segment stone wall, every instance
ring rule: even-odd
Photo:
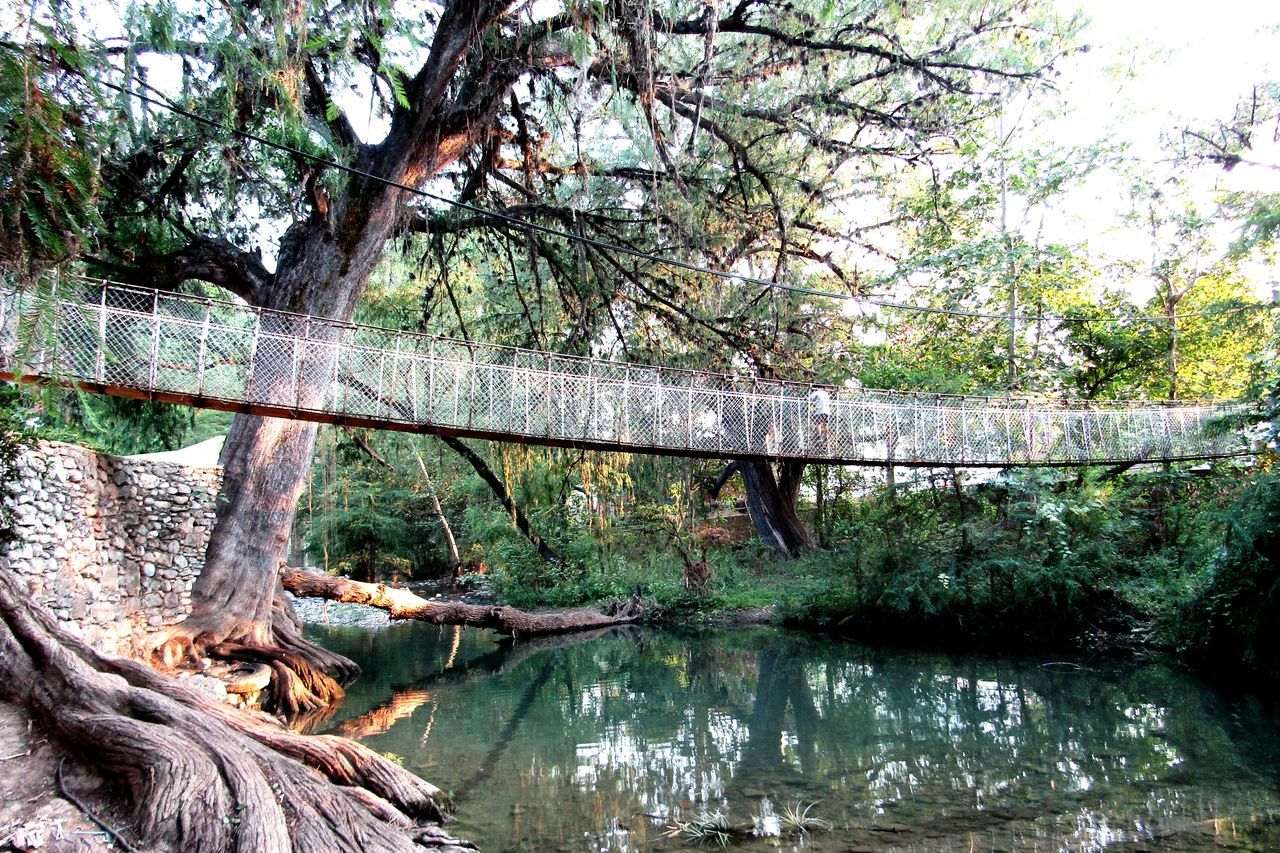
[[[190,590],[203,565],[204,554],[215,516],[215,503],[221,479],[220,468],[197,468],[140,457],[117,458],[69,444],[43,442],[20,458],[18,487],[14,500],[17,539],[0,558],[0,569],[8,568],[23,578],[32,596],[99,650],[128,655],[142,654],[142,638],[186,619],[190,606]]]

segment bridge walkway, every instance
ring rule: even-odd
[[[0,289],[0,378],[57,382],[95,392],[208,408],[382,429],[476,437],[501,441],[678,456],[795,459],[838,464],[990,467],[1099,464],[1205,459],[1245,453],[1240,437],[1205,429],[1209,422],[1232,407],[1198,402],[1095,402],[1026,397],[981,397],[827,388],[807,384],[657,367],[440,338],[251,307],[241,304],[85,279],[43,296]]]

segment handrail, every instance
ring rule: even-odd
[[[806,393],[819,388],[844,394],[856,393],[913,399],[935,399],[996,404],[1000,402],[1025,403],[1071,408],[1126,407],[1134,408],[1232,405],[1237,401],[1217,399],[1163,399],[1117,398],[1104,400],[1058,397],[1042,394],[974,394],[840,386],[795,380],[728,373],[724,371],[704,370],[617,360],[540,350],[507,344],[477,341],[373,325],[356,321],[329,320],[300,312],[259,307],[218,297],[197,296],[160,291],[167,296],[181,296],[197,302],[318,323],[427,342],[439,342],[463,347],[540,356],[550,355],[559,360],[615,366],[625,365],[675,375],[717,378],[728,383],[763,383],[803,389]],[[154,289],[91,276],[76,276],[73,280],[97,287],[133,292],[151,300]]]
[[[499,440],[677,455],[805,459],[850,464],[943,465],[1065,465],[1221,457],[1247,452],[1238,436],[1204,430],[1211,418],[1239,410],[1235,403],[1050,400],[1033,397],[984,397],[841,388],[583,357],[424,335],[91,279],[81,279],[52,296],[0,288],[0,376],[60,382],[104,393],[146,397],[197,406],[404,430],[480,436]],[[26,354],[18,340],[18,317],[44,306],[56,320]]]

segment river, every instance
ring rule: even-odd
[[[997,658],[884,649],[772,628],[675,633],[635,628],[593,635],[505,643],[489,632],[403,623],[381,628],[310,624],[309,636],[359,662],[366,671],[322,730],[351,736],[453,794],[458,804],[454,834],[474,840],[482,850],[613,851],[688,849],[696,842],[678,827],[717,810],[734,830],[737,849],[957,851],[1280,849],[1280,719],[1275,702],[1244,693],[1229,695],[1165,663]],[[803,833],[785,815],[806,809],[816,822]]]

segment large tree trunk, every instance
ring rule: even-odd
[[[204,567],[192,590],[192,611],[187,620],[172,630],[160,649],[160,657],[169,665],[212,652],[259,660],[268,653],[278,677],[273,688],[276,703],[282,710],[313,710],[342,696],[341,684],[359,673],[356,664],[305,641],[298,632],[274,625],[272,613],[289,606],[279,601],[278,567],[284,559],[296,507],[309,475],[317,428],[315,423],[241,414],[234,419],[219,460],[224,470],[217,522],[210,538]],[[357,270],[346,263],[331,242],[328,246],[299,246],[281,254],[292,265],[281,271],[269,306],[342,320],[350,320],[357,296],[371,269]],[[269,373],[258,369],[279,355],[264,351],[255,355],[255,375]],[[302,388],[297,392],[302,402],[323,390]],[[292,378],[275,373],[276,381],[291,382]]]
[[[739,466],[746,488],[748,510],[758,537],[769,550],[782,557],[793,557],[812,547],[812,540],[797,515],[799,487],[804,468],[804,462],[789,460],[780,463],[779,475],[775,476],[773,466],[765,461],[739,459]]]
[[[265,646],[272,642],[272,609],[277,568],[284,556],[296,506],[309,469],[316,435],[316,424],[250,415],[236,416],[223,449],[224,486],[218,504],[218,519],[206,553],[206,563],[192,590],[193,611],[180,630],[194,641],[209,639],[216,643],[228,640]]]
[[[311,216],[292,225],[282,237],[274,275],[250,288],[256,306],[347,322],[394,229],[404,223],[408,193],[386,181],[411,186],[421,185],[487,137],[506,94],[518,75],[519,63],[509,63],[486,77],[487,85],[450,93],[459,69],[472,47],[503,16],[511,0],[445,3],[426,62],[407,84],[410,107],[396,107],[386,139],[374,146],[357,146],[356,166],[385,180],[354,175],[333,197],[315,188]],[[267,419],[238,414],[223,449],[225,501],[211,538],[205,567],[192,592],[193,613],[162,645],[160,657],[167,661],[198,655],[215,646],[224,650],[246,647],[272,652],[282,640],[271,619],[278,587],[276,571],[284,555],[294,509],[309,472],[316,431],[315,424]],[[337,681],[356,671],[353,664],[294,635],[287,638],[291,646],[285,669],[303,668],[290,682],[287,704],[318,704],[341,693]],[[273,371],[256,371],[249,395],[268,389]],[[298,691],[303,683],[315,686],[310,697]],[[255,353],[254,368],[272,353]],[[319,389],[302,389],[302,401]]]
[[[21,584],[8,571],[0,571],[0,695],[26,707],[58,742],[104,777],[127,788],[136,823],[127,831],[148,848],[190,851],[409,851],[424,846],[450,846],[458,843],[430,822],[441,820],[445,797],[437,789],[366,748],[342,738],[297,736],[263,715],[233,709],[131,660],[98,654],[56,622],[45,609],[28,601]]]
[[[477,605],[454,601],[426,600],[405,589],[379,584],[363,583],[339,577],[287,568],[281,572],[284,588],[298,596],[364,604],[387,610],[392,619],[409,619],[443,625],[460,625],[493,629],[503,634],[525,636],[547,635],[598,629],[637,621],[643,615],[638,603],[633,600],[610,612],[588,607],[533,613],[505,606]]]

